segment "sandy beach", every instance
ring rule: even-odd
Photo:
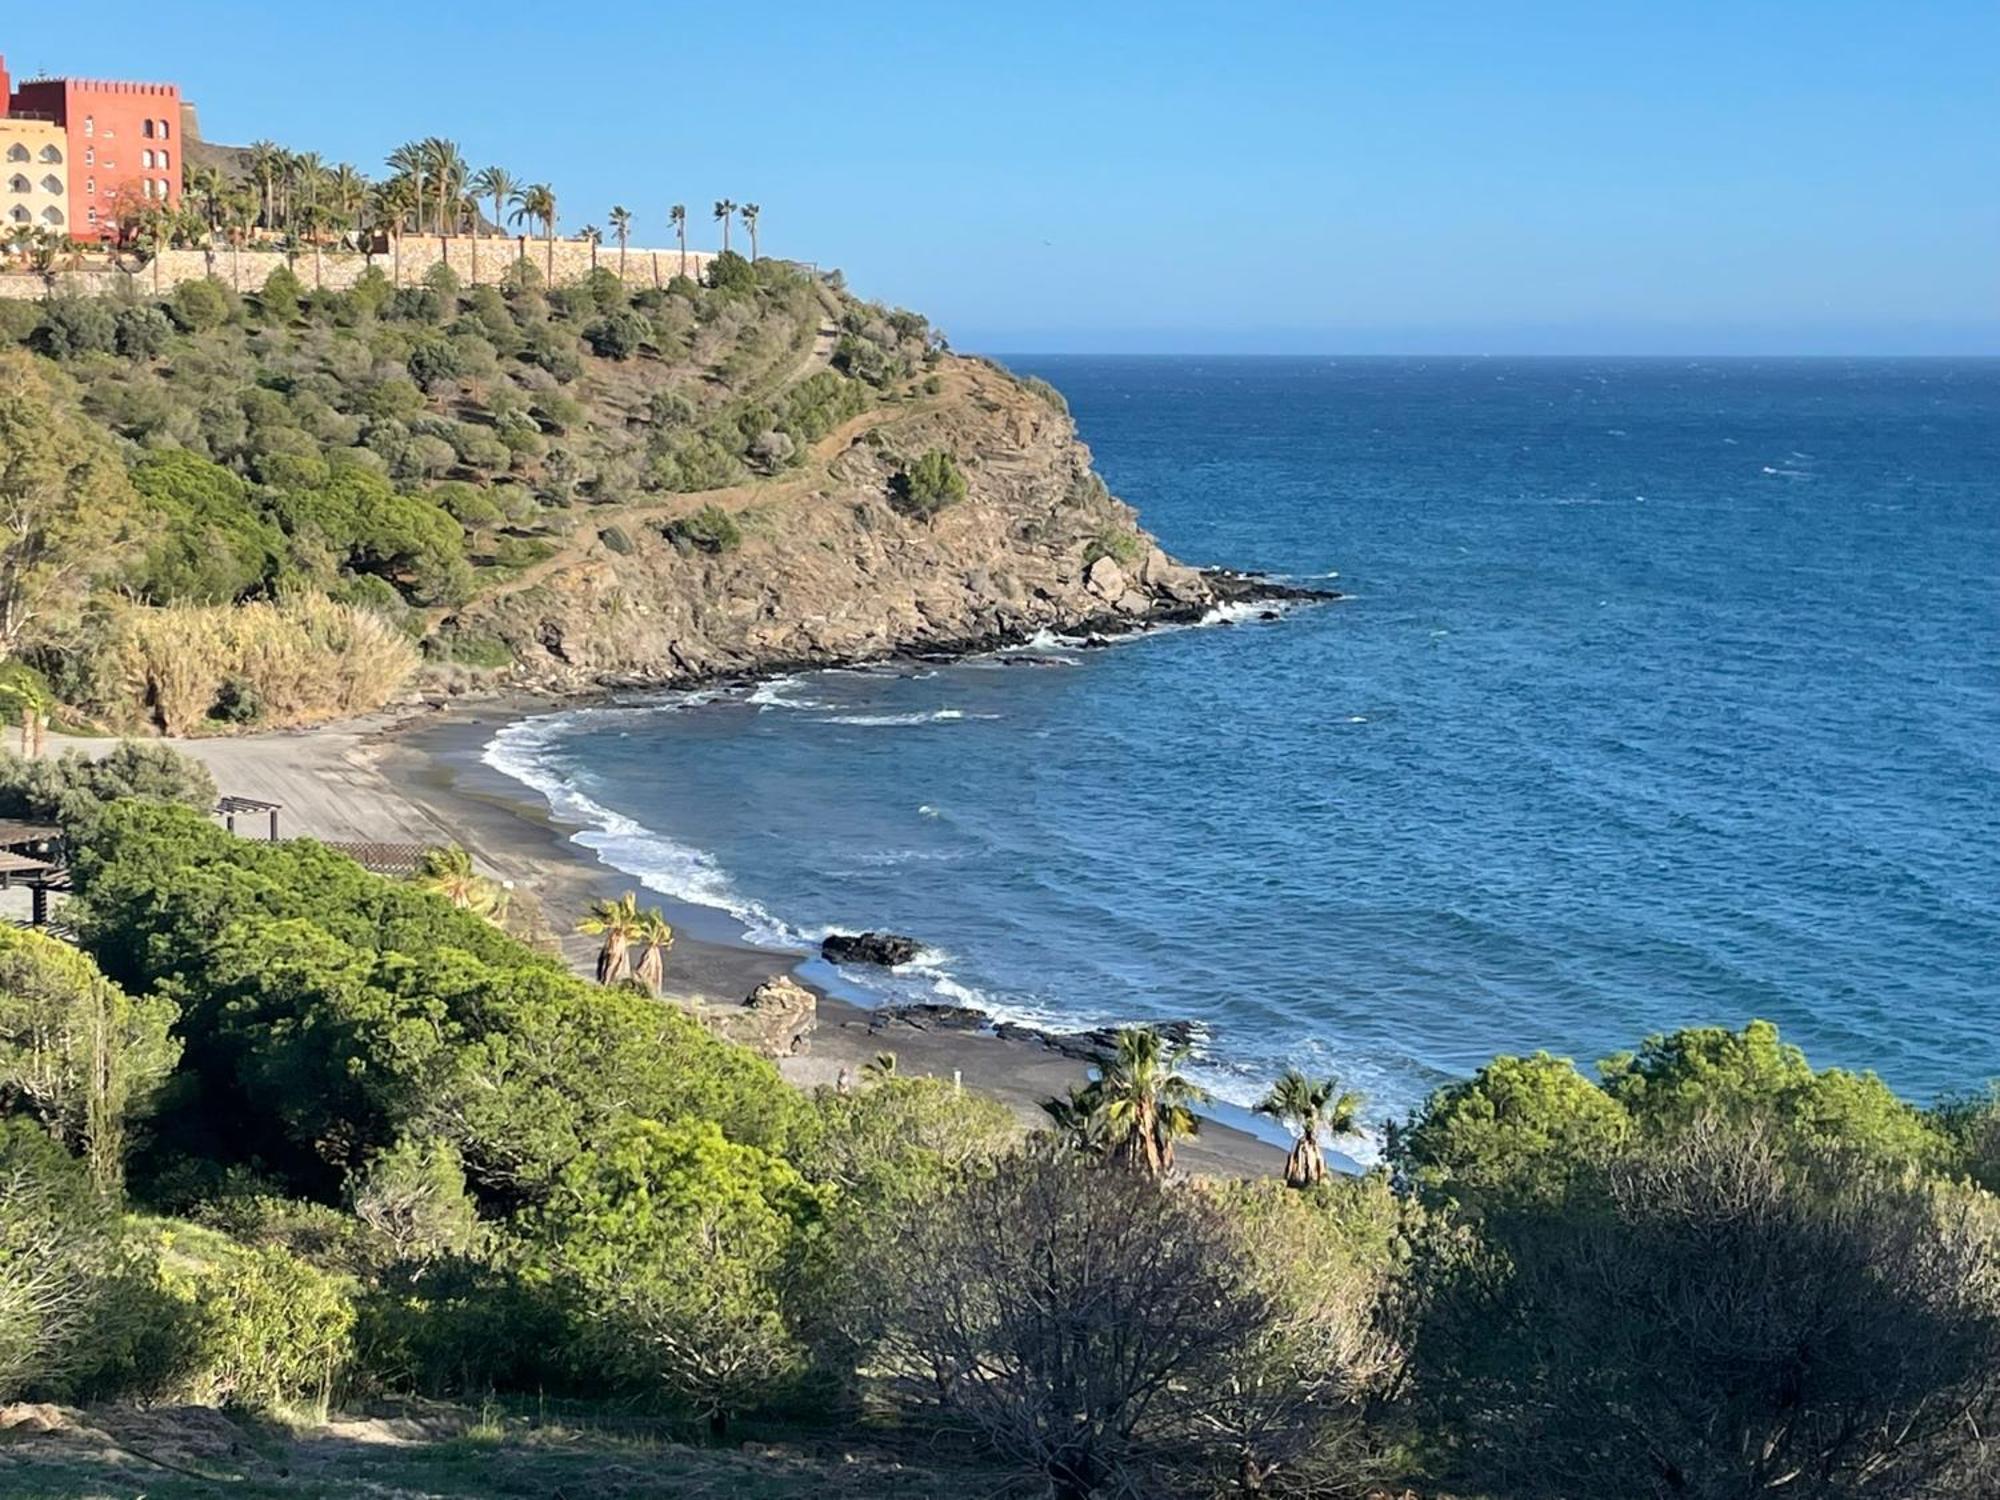
[[[280,803],[280,836],[305,835],[335,841],[459,844],[538,913],[579,972],[590,973],[597,945],[570,930],[589,902],[638,885],[573,841],[535,792],[481,762],[482,749],[504,725],[564,705],[524,700],[492,705],[392,712],[304,731],[173,742],[210,767],[220,793]],[[830,1084],[887,1050],[905,1073],[952,1078],[1005,1102],[1028,1125],[1042,1124],[1041,1102],[1087,1077],[1084,1065],[1041,1043],[958,1029],[923,1029],[884,1018],[808,984],[819,996],[818,1024],[806,1051],[780,1063],[786,1077],[803,1088]],[[808,955],[730,940],[726,915],[641,892],[642,900],[663,908],[679,934],[668,964],[667,994],[717,1004],[739,1004],[760,982],[793,971]],[[1208,1117],[1198,1138],[1179,1149],[1186,1170],[1219,1175],[1265,1175],[1282,1169],[1283,1149],[1243,1129]],[[50,749],[99,747],[107,742],[57,740]],[[241,821],[245,836],[263,836],[259,815]]]

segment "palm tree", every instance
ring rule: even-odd
[[[423,233],[423,210],[427,196],[429,155],[425,141],[411,141],[403,144],[390,153],[385,162],[397,176],[409,179],[414,189],[415,219],[415,233]]]
[[[393,271],[392,284],[400,287],[400,244],[408,215],[417,202],[415,183],[407,176],[400,176],[380,186],[375,192],[371,212],[373,227],[388,236],[391,242]]]
[[[442,897],[457,909],[470,911],[496,923],[504,916],[508,898],[506,890],[494,881],[477,873],[469,854],[459,845],[428,849],[421,862],[414,882],[421,888]]]
[[[510,215],[510,223],[538,222],[542,225],[547,245],[547,282],[553,286],[553,249],[557,211],[556,199],[552,189],[546,184],[531,184],[517,191],[512,200],[516,206],[515,212]]]
[[[277,143],[267,140],[257,140],[250,146],[248,163],[251,176],[261,187],[263,223],[267,227],[273,227],[274,203],[274,187],[283,153]]]
[[[1066,1097],[1045,1100],[1041,1107],[1049,1117],[1059,1137],[1069,1149],[1090,1157],[1103,1157],[1108,1147],[1108,1125],[1102,1094],[1095,1082],[1082,1085],[1072,1085]]]
[[[211,237],[215,234],[219,226],[219,208],[225,185],[222,174],[212,167],[190,165],[186,167],[184,175],[184,189],[186,196],[199,202]]]
[[[352,165],[343,163],[332,172],[326,181],[325,200],[346,228],[357,230],[361,227],[361,216],[366,206],[368,187],[367,179]]]
[[[631,942],[642,934],[643,918],[637,907],[635,893],[628,891],[615,901],[601,900],[594,903],[586,916],[577,923],[576,930],[584,935],[602,935],[603,941],[597,963],[596,976],[600,984],[613,984],[629,972],[629,950]]]
[[[493,207],[493,225],[497,231],[503,228],[506,203],[515,195],[521,185],[503,167],[489,166],[482,169],[471,178],[468,185],[471,191],[479,197],[491,200]]]
[[[619,248],[619,258],[618,269],[621,282],[625,279],[627,254],[632,218],[630,211],[622,206],[614,206],[608,216],[608,221]]]
[[[459,198],[467,176],[467,166],[455,142],[437,137],[431,137],[422,142],[421,146],[437,205],[436,229],[440,236],[450,236],[455,218],[450,206]]]
[[[312,202],[306,205],[301,214],[302,226],[313,248],[316,290],[323,287],[323,246],[325,234],[341,221],[331,205]]]
[[[1255,1110],[1286,1125],[1297,1137],[1285,1164],[1285,1181],[1290,1187],[1305,1188],[1325,1180],[1326,1168],[1318,1137],[1321,1129],[1336,1137],[1352,1133],[1365,1098],[1357,1092],[1341,1090],[1337,1078],[1311,1079],[1294,1067],[1284,1072]]]
[[[257,214],[257,202],[255,194],[245,191],[230,194],[224,201],[222,208],[224,224],[232,254],[232,288],[241,291],[240,253]]]
[[[728,254],[730,247],[729,233],[731,218],[738,207],[732,200],[716,200],[713,211],[714,218],[722,224],[722,251]]]
[[[591,268],[594,273],[597,269],[597,252],[602,240],[602,232],[595,224],[586,224],[579,232],[578,237],[591,247]]]
[[[678,239],[680,264],[679,274],[684,278],[687,273],[687,258],[686,239],[687,209],[685,204],[673,204],[670,210],[670,219]]]
[[[674,930],[657,908],[643,913],[635,938],[645,945],[633,972],[651,993],[657,996],[663,987],[665,957],[674,943]]]
[[[761,210],[758,204],[746,203],[740,206],[740,215],[750,237],[752,250],[751,258],[754,263],[758,258],[758,220]]]
[[[1157,1179],[1172,1169],[1175,1140],[1198,1133],[1198,1120],[1190,1106],[1208,1099],[1207,1093],[1177,1070],[1189,1053],[1184,1046],[1168,1047],[1158,1031],[1149,1027],[1120,1028],[1113,1056],[1103,1065],[1095,1085],[1101,1097],[1107,1133],[1113,1154],[1126,1166]]]

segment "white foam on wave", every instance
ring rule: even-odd
[[[889,714],[830,715],[820,722],[853,726],[901,726],[969,720],[997,720],[1001,715],[984,713],[968,713],[962,710],[948,708],[939,710]]]
[[[807,946],[808,937],[740,893],[711,854],[680,843],[600,803],[578,787],[556,749],[564,737],[580,723],[579,713],[564,713],[507,725],[487,744],[481,762],[542,794],[556,818],[579,826],[570,841],[595,852],[601,861],[662,896],[727,912],[740,922],[751,940],[786,947]]]
[[[772,709],[799,710],[825,710],[833,705],[796,695],[805,685],[804,677],[792,675],[770,679],[759,683],[742,699],[745,703],[757,706],[761,711]]]
[[[1288,601],[1234,601],[1212,607],[1204,613],[1198,624],[1204,626],[1242,623],[1260,620],[1267,614],[1283,613]]]

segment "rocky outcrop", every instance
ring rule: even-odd
[[[911,962],[921,951],[921,944],[913,938],[896,934],[870,931],[858,934],[830,934],[822,942],[821,957],[834,964],[865,964],[892,968]]]
[[[504,646],[515,662],[503,685],[564,692],[625,685],[665,685],[922,653],[955,653],[1018,643],[1047,628],[1074,634],[1113,634],[1168,620],[1193,620],[1232,596],[1276,597],[1288,591],[1239,575],[1211,575],[1177,563],[1139,528],[1134,511],[1108,494],[1065,411],[991,365],[956,358],[944,360],[934,394],[866,414],[835,434],[804,470],[724,497],[687,497],[609,511],[578,527],[574,550],[515,587],[481,597],[441,627],[442,640]],[[966,496],[923,515],[898,502],[894,476],[932,449],[949,453],[966,481]],[[684,519],[706,502],[733,511],[741,537],[720,551],[689,545]],[[601,539],[614,524],[623,545],[614,549]]]
[[[741,1006],[710,1006],[702,1008],[701,1017],[714,1031],[773,1060],[807,1051],[809,1035],[817,1025],[817,996],[787,976],[779,975],[758,986]]]

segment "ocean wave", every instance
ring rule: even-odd
[[[1001,715],[986,713],[968,713],[962,710],[946,708],[938,710],[888,714],[831,715],[819,722],[844,725],[872,727],[907,726],[927,723],[950,722],[965,720],[998,720]]]
[[[802,675],[786,675],[759,682],[742,700],[761,709],[825,710],[835,706],[824,702],[808,698],[791,696],[806,685]]]
[[[661,896],[727,912],[742,924],[750,940],[790,948],[810,946],[812,939],[735,889],[727,873],[708,852],[682,844],[596,801],[576,785],[573,767],[566,764],[556,748],[587,710],[522,721],[500,729],[481,754],[482,763],[541,794],[556,817],[579,826],[570,841],[593,851],[601,861]]]

